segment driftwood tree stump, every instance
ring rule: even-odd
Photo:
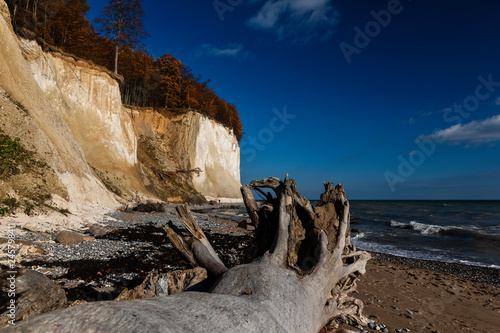
[[[365,321],[361,314],[362,303],[346,294],[355,288],[356,276],[364,273],[366,263],[370,257],[368,253],[356,250],[350,243],[349,206],[343,187],[327,183],[319,204],[315,208],[298,192],[294,180],[270,178],[254,182],[242,188],[245,203],[256,229],[258,257],[250,264],[236,266],[226,271],[210,249],[205,248],[203,237],[194,225],[191,231],[193,238],[182,246],[189,256],[193,256],[201,267],[198,256],[203,256],[206,263],[212,266],[212,275],[219,276],[207,292],[185,292],[171,296],[119,302],[102,302],[90,303],[41,316],[7,329],[10,332],[220,332],[257,332],[312,333],[319,332],[332,318],[347,317],[360,322]],[[275,196],[266,193],[267,201],[258,206],[253,197],[252,189],[271,189]]]

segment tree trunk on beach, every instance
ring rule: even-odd
[[[208,262],[215,280],[207,292],[188,291],[172,296],[117,302],[102,302],[90,303],[41,316],[9,328],[8,332],[205,332],[256,332],[311,333],[318,332],[332,319],[342,316],[366,325],[366,320],[361,313],[363,303],[346,295],[356,288],[356,276],[365,272],[365,265],[371,256],[366,252],[357,250],[350,243],[350,225],[349,204],[342,186],[326,183],[321,202],[315,208],[299,193],[293,180],[273,178],[255,181],[241,189],[256,231],[258,258],[249,264],[239,265],[227,270],[204,240],[204,235],[195,223],[188,230],[192,237],[181,247],[202,266]],[[276,196],[266,195],[267,200],[258,207],[250,189],[272,189]],[[184,225],[192,222],[186,207],[180,215]]]

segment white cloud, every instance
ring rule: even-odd
[[[340,15],[337,9],[331,2],[331,0],[266,0],[256,15],[249,19],[248,23],[250,27],[257,29],[272,31],[281,39],[290,38],[296,41],[300,41],[305,42],[317,37],[324,39],[330,37],[338,23],[340,19]]]
[[[249,20],[249,23],[252,27],[264,29],[272,29],[276,25],[279,18],[286,9],[286,1],[270,1],[266,2],[257,15],[253,17]]]
[[[496,105],[500,105],[500,97],[498,98],[497,99],[495,102]]]
[[[489,142],[500,141],[500,115],[497,115],[481,121],[473,121],[464,125],[460,124],[452,126],[446,129],[438,131],[430,135],[421,135],[415,140],[418,142],[431,139],[437,142],[441,142],[451,144],[469,143],[476,144],[487,143]]]
[[[437,112],[443,113],[448,112],[454,110],[452,108],[448,107],[446,108],[445,108]]]
[[[197,52],[197,56],[199,57],[207,55],[218,57],[235,57],[244,53],[243,50],[243,45],[235,43],[236,44],[232,44],[225,46],[227,47],[220,48],[212,44],[203,44],[198,48]]]

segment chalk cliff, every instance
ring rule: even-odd
[[[34,152],[38,160],[43,161],[48,167],[36,174],[16,175],[8,179],[2,180],[0,187],[2,198],[7,192],[15,196],[17,191],[23,197],[32,198],[54,194],[72,203],[108,207],[115,207],[119,204],[114,195],[109,193],[92,171],[87,162],[80,146],[69,128],[52,103],[48,100],[35,79],[27,62],[22,55],[17,38],[13,32],[7,7],[4,1],[0,0],[0,70],[1,120],[0,129],[11,137],[19,139],[21,144]]]
[[[84,61],[77,61],[73,58],[56,53],[44,52],[36,42],[21,39],[19,43],[22,49],[24,57],[28,60],[34,78],[45,95],[68,127],[84,153],[87,162],[110,190],[127,199],[134,197],[136,192],[147,194],[140,175],[137,162],[137,144],[135,132],[129,115],[122,105],[119,85],[118,81],[99,68]]]
[[[140,150],[149,152],[161,169],[170,174],[174,174],[178,177],[187,178],[194,188],[210,200],[215,199],[220,199],[225,201],[240,200],[240,149],[236,138],[231,130],[199,114],[192,111],[180,114],[161,113],[151,109],[136,110],[130,110],[138,133]],[[145,159],[139,153],[139,159],[146,165]]]
[[[14,35],[5,1],[0,0],[0,133],[18,140],[22,146],[33,152],[33,160],[43,167],[23,171],[16,175],[0,178],[0,202],[6,197],[14,197],[20,201],[26,199],[39,202],[45,197],[74,211],[101,208],[114,209],[124,202],[140,196],[165,200],[201,202],[206,198],[229,198],[240,200],[239,149],[237,140],[230,130],[214,121],[193,112],[174,114],[147,109],[133,109],[122,106],[118,79],[113,74],[89,63],[57,52],[43,51],[36,42],[19,39]]]

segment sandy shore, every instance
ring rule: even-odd
[[[387,255],[373,254],[374,258],[368,262],[366,274],[359,278],[357,292],[352,295],[362,300],[365,304],[364,314],[378,324],[384,324],[389,328],[389,332],[396,332],[397,328],[404,332],[428,332],[500,332],[500,270],[455,264],[447,264],[435,262],[401,258]],[[482,281],[475,281],[478,277],[482,277]]]

